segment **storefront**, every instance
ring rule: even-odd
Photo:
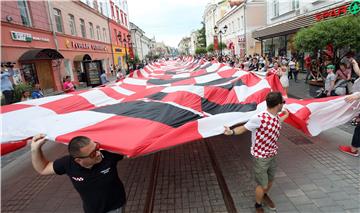
[[[124,47],[120,47],[120,46],[113,45],[113,53],[114,61],[114,65],[117,65],[122,67],[126,67],[125,58],[126,54],[125,50],[126,51]]]
[[[100,77],[102,72],[110,73],[110,65],[113,64],[112,56],[111,51],[111,45],[107,43],[101,42],[95,42],[92,40],[77,38],[71,36],[63,35],[57,37],[59,45],[59,51],[64,57],[64,62],[62,65],[64,70],[64,74],[70,76],[73,81],[77,84],[84,86],[90,86],[94,87],[101,84]]]
[[[348,2],[344,4],[338,4],[332,8],[324,10],[319,11],[315,11],[309,14],[299,16],[296,18],[290,19],[289,21],[275,24],[259,30],[253,32],[252,37],[260,41],[261,41],[261,53],[264,55],[269,55],[270,57],[279,56],[283,56],[292,57],[297,55],[294,45],[293,39],[297,31],[302,28],[308,27],[320,21],[343,16],[348,15],[349,7],[352,2]]]
[[[59,65],[64,56],[56,50],[55,43],[51,32],[37,29],[29,28],[19,25],[4,23],[2,21],[2,46],[1,50],[2,60],[3,63],[15,63],[13,68],[15,73],[13,80],[15,84],[23,83],[27,83],[31,85],[39,84],[45,93],[51,93],[60,89],[57,85],[61,82],[59,78],[60,74]]]

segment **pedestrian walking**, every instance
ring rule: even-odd
[[[64,81],[63,79],[63,84],[64,92],[67,93],[73,92],[75,91],[75,87],[73,83],[72,84],[70,76],[65,76]]]
[[[52,162],[46,159],[43,154],[42,147],[47,141],[44,134],[40,134],[32,137],[31,148],[31,154],[33,167],[40,175],[51,175],[55,174],[60,175],[67,174],[69,177],[74,187],[80,195],[83,205],[84,213],[121,213],[126,201],[126,196],[123,184],[118,176],[117,167],[117,162],[123,159],[122,155],[100,150],[100,144],[84,136],[78,136],[73,138],[68,145],[68,150],[69,154]]]
[[[14,73],[11,68],[9,68],[10,70],[1,71],[0,78],[1,76],[1,89],[2,93],[5,97],[5,105],[13,103],[14,99],[14,90],[13,85],[10,79],[14,74]]]
[[[356,157],[360,155],[359,154],[358,148],[360,147],[360,115],[353,119],[353,123],[355,127],[354,133],[352,139],[351,146],[344,146],[346,145],[339,146],[339,150],[345,153]],[[358,75],[358,79],[355,82],[353,88],[353,94],[346,97],[345,100],[346,101],[350,103],[352,103],[358,100],[360,105],[360,69],[358,63],[352,58],[349,60],[353,67],[354,72]],[[360,113],[360,109],[358,108],[359,109],[359,113]]]
[[[237,135],[242,134],[248,131],[252,131],[252,137],[251,154],[253,157],[253,167],[256,184],[255,195],[256,200],[255,207],[257,213],[263,213],[264,211],[262,203],[263,202],[272,210],[276,210],[275,205],[268,194],[272,186],[275,176],[276,166],[277,168],[276,159],[278,147],[277,143],[280,133],[281,123],[289,116],[289,112],[286,110],[283,111],[283,115],[280,119],[278,113],[282,111],[285,102],[280,92],[270,92],[266,97],[267,110],[254,116],[244,125],[231,129],[225,125],[224,135]]]
[[[100,76],[101,84],[104,85],[108,83],[109,83],[109,79],[108,81],[107,76],[105,72],[103,70],[102,73]]]

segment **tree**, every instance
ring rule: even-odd
[[[205,23],[203,22],[201,22],[202,26],[203,27],[196,32],[198,32],[197,41],[197,47],[201,47],[205,48],[206,46],[206,40],[205,27]]]
[[[333,49],[332,62],[337,65],[343,57],[351,51],[355,51],[360,50],[360,16],[349,15],[345,17],[328,20],[317,23],[312,26],[308,28],[303,29],[297,32],[294,40],[296,49],[301,52],[312,52],[316,53],[320,50],[324,50],[328,45],[332,45]],[[348,50],[343,54],[339,56],[339,50]]]
[[[206,48],[202,47],[198,47],[197,49],[196,47],[195,53],[198,54],[206,54],[207,52]]]
[[[213,52],[214,50],[214,44],[209,44],[211,45],[208,45],[206,49],[208,53],[209,52]],[[221,42],[220,44],[219,42],[218,48],[220,49],[221,47],[222,50],[226,48],[226,47],[225,43]]]
[[[214,44],[209,44],[211,45],[208,45],[206,49],[208,53],[209,52],[213,52],[214,50]]]

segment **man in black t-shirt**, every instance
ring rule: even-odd
[[[40,134],[33,137],[31,145],[32,164],[35,170],[42,175],[58,174],[59,175],[67,174],[75,188],[79,193],[83,202],[84,213],[103,213],[112,212],[121,213],[126,200],[126,196],[123,184],[122,183],[118,176],[117,169],[117,162],[123,158],[124,156],[102,150],[100,152],[100,144],[84,136],[79,136],[72,139],[68,146],[69,155],[63,157],[58,159],[53,162],[48,161],[44,156],[41,147],[46,142],[45,135]]]

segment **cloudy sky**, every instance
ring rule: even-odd
[[[178,44],[182,37],[190,35],[191,31],[201,28],[202,17],[206,4],[212,0],[155,0],[150,1],[140,0],[128,0],[128,5],[130,21],[134,23],[144,31],[146,36],[150,38],[154,36],[157,42],[164,41],[167,46],[177,47]]]

